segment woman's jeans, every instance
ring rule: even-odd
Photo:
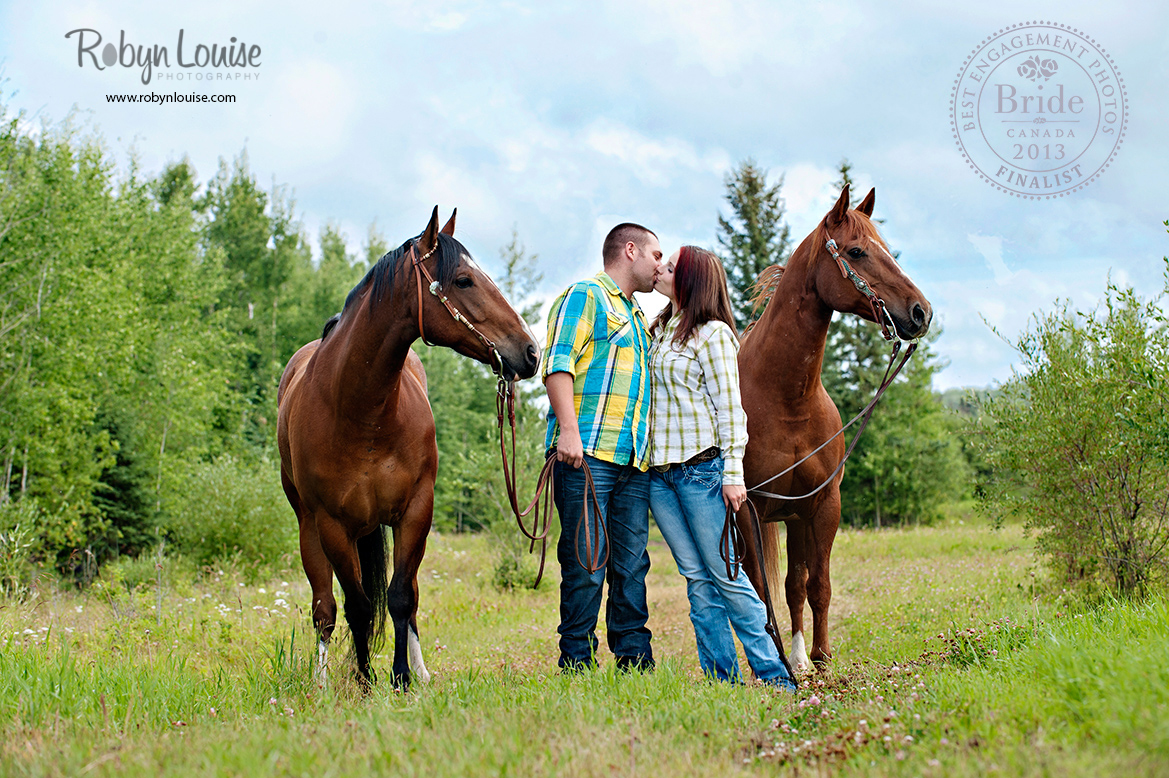
[[[733,581],[726,576],[726,565],[719,553],[719,544],[726,513],[722,495],[723,460],[721,456],[709,461],[694,465],[673,465],[665,472],[650,470],[650,506],[652,514],[671,550],[679,571],[686,578],[691,620],[695,630],[700,666],[705,674],[723,680],[740,680],[740,670],[731,631],[731,624],[743,645],[748,662],[757,677],[766,682],[794,688],[772,640],[765,630],[766,609],[743,571]]]

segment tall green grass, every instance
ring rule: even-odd
[[[483,538],[435,536],[420,575],[420,633],[433,681],[401,694],[384,682],[364,697],[348,679],[343,626],[334,645],[328,689],[312,682],[315,640],[307,630],[308,588],[295,571],[256,586],[231,565],[196,580],[166,582],[161,602],[146,579],[133,588],[97,587],[94,594],[42,589],[32,601],[0,604],[0,772],[6,775],[480,775],[918,775],[1159,775],[1169,768],[1169,678],[1161,660],[1169,631],[1167,601],[1083,603],[1049,586],[1018,527],[994,532],[953,522],[939,528],[841,534],[834,557],[834,669],[808,679],[795,697],[761,687],[712,683],[699,676],[683,585],[663,544],[651,547],[650,597],[658,670],[650,675],[617,673],[604,653],[597,672],[564,678],[555,671],[556,574],[538,590],[501,591],[492,582],[495,560]],[[388,677],[391,648],[373,664]]]

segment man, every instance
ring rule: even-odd
[[[632,293],[652,291],[662,257],[657,235],[638,224],[624,223],[612,228],[603,245],[604,270],[592,278],[571,285],[551,306],[542,375],[550,401],[546,448],[556,452],[554,499],[562,522],[557,554],[562,569],[559,667],[567,673],[594,665],[597,646],[596,627],[604,582],[608,578],[609,590],[606,612],[608,643],[620,669],[653,669],[645,580],[651,562],[646,549],[648,534],[648,453],[651,404],[648,323]],[[593,555],[602,560],[608,551],[607,565],[591,575],[579,562],[589,559],[584,526],[579,529],[586,487],[582,462],[587,462],[608,534],[608,549],[603,538],[592,538]]]

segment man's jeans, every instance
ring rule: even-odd
[[[719,544],[726,511],[722,496],[723,459],[718,458],[695,465],[674,465],[666,473],[650,470],[650,502],[653,516],[670,548],[680,573],[686,578],[691,618],[695,631],[701,668],[708,676],[735,681],[741,678],[738,661],[730,627],[734,626],[754,674],[765,682],[795,689],[771,639],[765,630],[766,609],[743,571],[733,581],[726,576],[726,566],[719,553]]]
[[[585,455],[593,480],[609,539],[607,566],[590,575],[577,560],[587,560],[584,527],[577,533],[585,490],[584,470],[560,461],[555,466],[555,503],[560,516],[561,528],[557,551],[562,573],[561,592],[560,654],[559,667],[572,669],[594,663],[598,643],[595,633],[604,582],[608,580],[609,591],[606,607],[607,638],[609,647],[621,666],[651,667],[653,663],[645,583],[650,561],[646,547],[648,538],[648,475],[634,467],[614,464]],[[606,548],[603,537],[592,539],[593,553],[604,559]]]

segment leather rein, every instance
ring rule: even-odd
[[[535,495],[525,509],[520,510],[517,485],[516,452],[515,381],[504,378],[502,358],[495,345],[458,310],[441,291],[441,285],[431,275],[423,262],[437,251],[438,245],[425,254],[419,254],[416,241],[410,241],[410,255],[415,274],[417,293],[417,323],[422,341],[429,346],[435,345],[426,338],[423,316],[423,276],[430,294],[440,301],[454,320],[462,324],[474,334],[489,352],[493,372],[498,378],[496,405],[504,479],[510,506],[521,531],[530,542],[529,552],[534,551],[536,542],[540,542],[540,564],[533,588],[538,587],[543,575],[554,491],[555,451],[548,456],[538,478]],[[581,516],[576,529],[576,553],[578,563],[591,574],[604,567],[608,560],[608,538],[592,476],[587,464],[582,461],[585,483]],[[505,443],[504,420],[506,414],[511,432],[511,463],[510,467]],[[585,558],[580,558],[579,543],[582,530],[584,534]],[[531,530],[525,525],[524,520],[529,514],[533,515]],[[538,506],[543,496],[542,511]],[[590,500],[593,510],[588,511]]]
[[[894,341],[892,352],[882,380],[872,400],[840,430],[810,453],[781,472],[750,488],[748,492],[760,496],[789,501],[803,499],[813,496],[834,480],[853,451],[867,424],[877,403],[916,349],[918,342],[912,341],[898,364],[897,359],[902,343],[896,332],[896,327],[883,301],[840,254],[835,240],[829,237],[824,245],[836,263],[843,277],[851,281],[859,292],[867,298],[875,319],[881,326],[882,335],[886,341]],[[810,492],[799,496],[782,495],[766,491],[761,488],[787,474],[820,451],[860,419],[861,424],[840,462],[826,480]],[[777,647],[780,657],[793,681],[796,677],[785,654],[770,596],[768,577],[761,558],[763,546],[760,519],[752,500],[748,497],[744,504],[748,511],[763,588],[762,598],[765,606],[767,619],[765,629]],[[726,566],[726,575],[732,580],[736,578],[746,558],[746,544],[732,508],[728,504],[720,542],[719,553]]]
[[[538,587],[543,574],[555,492],[555,467],[558,457],[554,450],[549,453],[538,476],[534,495],[526,508],[520,509],[517,482],[515,400],[515,381],[507,381],[500,377],[496,399],[501,458],[510,507],[521,532],[529,541],[529,554],[535,551],[536,542],[540,542],[540,558],[538,572],[532,588]],[[586,461],[581,462],[585,482],[581,510],[574,536],[574,553],[578,564],[591,575],[604,567],[609,559],[608,534],[591,472]],[[504,424],[505,414],[510,428],[511,466],[509,466]],[[533,517],[530,531],[524,520],[530,513]],[[580,556],[581,536],[583,532],[585,557]]]

